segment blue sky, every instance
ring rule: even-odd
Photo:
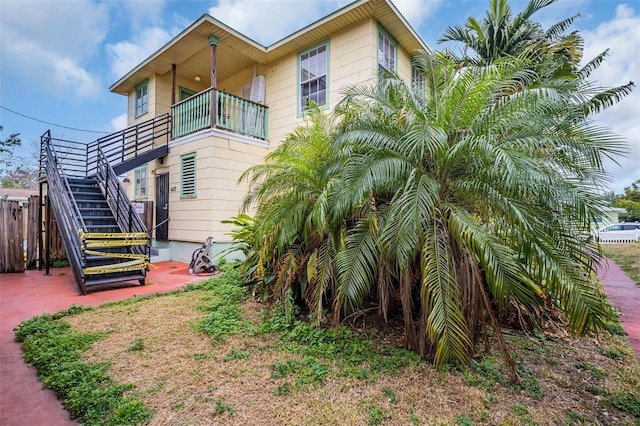
[[[49,128],[56,137],[87,142],[126,126],[126,98],[110,93],[108,89],[117,79],[206,12],[266,46],[350,2],[343,0],[220,0],[216,1],[138,0],[123,1],[67,0],[0,0],[0,107],[0,123],[4,128],[1,139],[18,132],[27,147],[38,141],[41,134]],[[611,189],[617,193],[640,177],[640,0],[560,0],[537,14],[535,18],[545,26],[579,13],[580,17],[571,28],[581,31],[585,39],[585,58],[591,58],[607,48],[611,48],[610,58],[591,76],[601,86],[616,86],[632,81],[639,85],[630,96],[598,116],[596,120],[628,139],[630,150],[628,157],[618,159],[618,165],[608,161],[606,166],[613,179]],[[468,16],[483,17],[489,0],[392,0],[431,49],[454,46],[437,44],[437,40],[449,25],[464,24]],[[11,112],[7,110],[61,126],[94,131],[83,132],[47,124]],[[527,2],[511,0],[510,4],[517,13]]]

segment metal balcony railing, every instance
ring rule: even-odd
[[[265,140],[267,139],[268,107],[215,89],[209,88],[195,95],[172,106],[171,111],[173,127],[172,137],[175,139],[204,129],[213,127],[227,130]]]

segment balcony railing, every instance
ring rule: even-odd
[[[268,107],[215,89],[210,88],[172,106],[173,138],[181,137],[200,130],[213,127],[224,129],[265,140],[267,139],[267,121]]]

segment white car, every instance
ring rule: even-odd
[[[617,242],[621,243],[626,242],[640,242],[640,222],[627,222],[611,225],[597,231],[596,234],[600,242],[609,242],[613,243]]]

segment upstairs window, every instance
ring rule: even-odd
[[[145,166],[134,171],[134,198],[147,198],[147,167]]]
[[[328,44],[326,42],[300,54],[298,59],[299,97],[299,111],[302,112],[308,108],[310,102],[315,102],[318,106],[323,106],[327,105],[327,92],[328,58],[327,54],[328,50]]]
[[[424,75],[416,66],[412,64],[411,70],[412,72],[411,81],[413,89],[422,93],[424,92],[425,88],[425,79]]]
[[[146,80],[135,87],[135,115],[136,117],[148,112],[148,80]]]
[[[196,198],[196,152],[187,154],[180,156],[180,198]]]
[[[382,28],[379,28],[378,35],[378,78],[382,79],[386,72],[397,72],[397,48],[395,42],[392,41],[391,37],[386,34]]]

